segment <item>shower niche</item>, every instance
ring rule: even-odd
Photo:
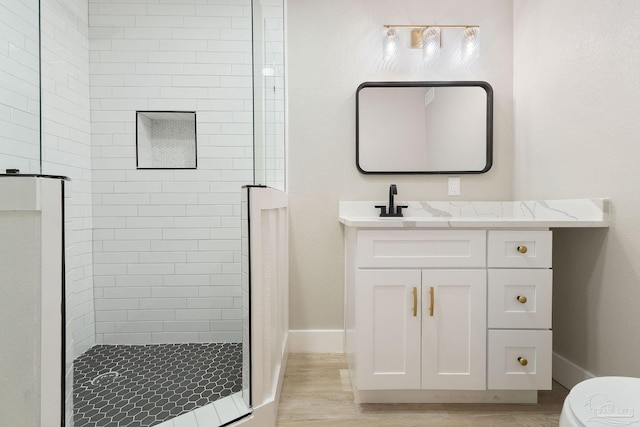
[[[138,169],[193,169],[197,168],[196,113],[175,111],[164,112],[156,111],[137,111],[136,116],[136,165]]]

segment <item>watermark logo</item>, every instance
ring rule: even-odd
[[[590,422],[597,422],[605,425],[614,426],[626,426],[640,422],[635,416],[633,408],[627,408],[607,398],[608,397],[600,393],[589,396],[584,405],[589,407],[592,412],[592,416],[587,420]]]

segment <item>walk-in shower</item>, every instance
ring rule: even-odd
[[[8,109],[16,113],[0,117],[5,132],[0,143],[0,169],[68,177],[65,194],[65,322],[64,423],[68,426],[152,426],[199,409],[196,416],[227,423],[250,411],[252,404],[248,334],[249,292],[243,291],[241,222],[242,186],[261,183],[284,191],[284,6],[282,0],[192,0],[119,2],[110,0],[0,0],[0,24],[14,49],[0,51],[10,66],[0,70],[5,87],[0,87],[0,113]],[[180,112],[192,119],[193,133],[187,128]],[[136,122],[143,111],[145,123]],[[144,126],[145,136],[135,131]]]

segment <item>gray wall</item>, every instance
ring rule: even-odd
[[[363,81],[406,80],[485,80],[492,83],[495,93],[495,165],[488,174],[462,176],[460,199],[506,200],[512,198],[512,0],[466,0],[444,1],[405,0],[397,3],[381,0],[297,0],[288,2],[289,149],[288,190],[290,194],[290,231],[291,329],[341,329],[343,325],[343,254],[342,231],[337,219],[339,200],[385,200],[390,183],[398,184],[398,200],[447,200],[447,176],[364,176],[355,167],[355,90]],[[467,66],[460,64],[455,54],[443,55],[431,65],[422,64],[420,51],[415,52],[416,59],[407,54],[391,64],[382,61],[382,24],[473,24],[481,26],[481,54],[477,61]],[[442,43],[459,43],[444,33]]]
[[[595,375],[640,375],[640,367],[635,356],[640,349],[640,311],[637,303],[640,299],[639,275],[640,233],[638,183],[640,179],[640,98],[640,53],[637,41],[640,37],[640,3],[634,0],[607,1],[593,0],[515,0],[514,5],[515,173],[515,194],[517,198],[557,198],[610,197],[613,211],[611,226],[608,230],[582,230],[556,231],[554,235],[554,351]]]

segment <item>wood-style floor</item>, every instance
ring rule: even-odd
[[[558,426],[558,421],[564,399],[568,392],[565,388],[554,382],[552,390],[539,392],[539,404],[354,404],[349,381],[345,356],[340,354],[291,354],[289,357],[280,402],[277,427],[421,427],[436,426],[440,427],[489,426]]]

